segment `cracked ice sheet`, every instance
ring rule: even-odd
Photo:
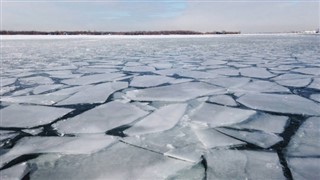
[[[85,112],[72,118],[64,120],[65,121],[60,121],[53,125],[59,132],[71,134],[70,133],[102,133],[120,126],[130,124],[135,120],[144,116],[148,114],[148,112],[144,111],[137,107],[133,105],[123,103],[115,101],[107,103]]]
[[[60,82],[68,85],[85,85],[97,83],[103,82],[112,81],[117,78],[125,76],[124,74],[118,73],[108,73],[104,74],[99,74],[83,76],[79,78],[63,80],[64,81]]]
[[[313,117],[309,118],[303,123],[295,134],[291,139],[288,145],[286,154],[289,156],[320,156],[320,151],[319,153],[320,145],[320,138],[319,140],[320,134],[320,117]]]
[[[268,148],[283,140],[283,138],[275,134],[261,131],[243,131],[235,129],[221,128],[217,128],[217,130],[223,133],[233,137],[241,140],[258,146],[264,148]]]
[[[320,158],[304,157],[305,158],[293,157],[291,157],[287,158],[288,167],[290,168],[294,180],[316,180],[320,179],[320,165],[319,167],[320,162]]]
[[[195,134],[191,128],[185,127],[176,126],[175,128],[166,131],[138,136],[127,137],[123,138],[123,141],[129,144],[140,147],[156,152],[180,159],[186,161],[197,163],[201,160],[201,156],[204,152],[206,150]]]
[[[203,83],[197,82],[191,82],[187,83],[184,83],[165,86],[150,88],[139,90],[135,90],[129,91],[126,93],[129,98],[133,100],[144,101],[162,101],[181,102],[196,98],[197,97],[207,95],[217,94],[224,92],[224,89],[211,85]]]
[[[7,127],[28,128],[33,127],[50,123],[55,120],[59,118],[72,111],[74,109],[59,108],[43,106],[22,105],[18,105],[14,104],[16,105],[11,105],[8,107],[1,109],[0,111],[2,115],[1,127]]]
[[[130,86],[137,87],[149,87],[156,86],[167,83],[171,83],[169,82],[176,80],[173,78],[168,77],[164,76],[148,75],[144,75],[142,76],[135,76],[130,83]]]
[[[273,94],[253,93],[249,93],[240,97],[237,101],[242,104],[250,108],[260,110],[273,112],[284,113],[294,114],[311,115],[320,115],[320,106],[319,104],[307,99],[301,97],[296,95],[288,94]]]
[[[110,95],[116,91],[129,87],[127,82],[113,82],[111,83],[106,83],[100,84],[90,87],[80,91],[66,99],[59,102],[55,105],[63,105],[76,104],[80,104],[91,103],[89,104],[96,103],[101,103],[105,102]]]
[[[149,115],[143,119],[134,124],[133,126],[128,129],[124,131],[124,133],[131,136],[134,135],[139,135],[143,134],[159,132],[167,130],[173,128],[178,122],[184,114],[186,110],[187,106],[187,104],[169,104],[171,105],[164,106]]]
[[[207,162],[207,178],[210,179],[275,179],[279,180],[282,179],[286,179],[282,172],[282,168],[276,153],[267,152],[249,151],[225,150],[210,150],[212,151],[204,156]]]
[[[264,68],[261,68],[252,67],[248,68],[243,68],[239,70],[242,76],[252,77],[257,78],[261,78],[265,79],[270,78],[275,76],[275,75],[271,73]]]
[[[1,166],[18,157],[22,155],[40,153],[50,153],[73,154],[90,154],[98,151],[110,145],[115,142],[114,138],[112,136],[108,136],[103,134],[104,135],[99,135],[84,137],[25,137],[19,140],[11,150],[5,154],[1,156]]]
[[[17,165],[16,165],[6,169],[0,171],[0,179],[3,180],[15,180],[22,179],[29,171],[29,169],[27,163],[22,163]]]
[[[78,155],[69,155],[58,158],[53,162],[45,162],[39,163],[39,160],[34,160],[32,164],[37,166],[37,170],[31,174],[31,179],[68,179],[72,180],[83,179],[115,179],[119,180],[136,179],[165,179],[174,175],[183,170],[191,169],[194,164],[186,162],[166,157],[162,155],[125,144],[120,142],[115,144],[112,146],[90,156]],[[53,164],[48,167],[48,163]],[[46,157],[42,157],[44,160]]]
[[[228,107],[212,104],[206,103],[204,103],[197,108],[192,112],[190,113],[190,117],[191,121],[195,121],[207,124],[211,127],[227,126],[233,124],[241,122],[247,119],[256,114],[256,111],[250,110],[246,110],[235,108]]]

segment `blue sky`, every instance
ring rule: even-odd
[[[109,31],[163,30],[192,30],[205,32],[223,30],[249,32],[279,32],[295,30],[312,30],[319,27],[320,5],[320,1],[310,0],[267,0],[230,0],[224,1],[218,0],[204,0],[200,1],[192,0],[144,0],[140,1],[134,0],[99,0],[95,1],[83,0],[2,0],[1,12],[2,16],[2,29],[11,30],[42,30],[46,31],[57,30],[86,30]]]

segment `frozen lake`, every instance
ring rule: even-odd
[[[320,179],[320,36],[310,35],[235,35],[231,36],[55,36],[3,36],[1,52],[0,157],[0,179],[125,179],[291,179]]]

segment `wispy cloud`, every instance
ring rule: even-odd
[[[113,1],[79,2],[71,2],[74,0],[68,0],[68,2],[48,0],[36,3],[26,1],[22,3],[4,1],[2,9],[3,18],[3,29],[22,30],[103,30],[120,31],[143,30],[163,30],[186,29],[202,31],[225,30],[240,30],[244,32],[265,31],[282,31],[306,29],[316,29],[319,25],[319,1],[296,0],[288,1],[244,1],[238,0],[220,1],[170,0],[163,1],[159,0],[137,1],[111,0]]]

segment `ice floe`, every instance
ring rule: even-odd
[[[249,68],[242,68],[239,70],[242,76],[252,77],[257,78],[262,78],[264,79],[274,77],[275,75],[271,73],[267,70],[264,68],[251,67]]]
[[[274,78],[272,79],[279,84],[284,86],[299,87],[304,87],[310,84],[311,80],[312,80],[311,78],[312,76],[296,74],[285,74]]]
[[[70,96],[64,95],[46,94],[42,94],[44,95],[29,95],[19,96],[15,96],[9,97],[11,96],[2,96],[0,100],[5,102],[16,103],[34,104],[43,105],[52,105],[60,101],[65,99]]]
[[[123,103],[115,101],[111,101],[113,102],[106,103],[72,118],[67,119],[59,122],[53,125],[58,129],[59,132],[64,133],[72,134],[83,133],[98,133],[105,132],[112,129],[120,126],[129,124],[135,120],[144,116],[148,114],[148,112],[144,111],[137,107],[133,105]]]
[[[25,137],[19,140],[15,146],[7,153],[3,156],[16,155],[16,156],[20,155],[34,153],[51,153],[74,154],[90,154],[98,151],[106,147],[115,142],[115,139],[111,136],[103,135],[95,136],[69,137]]]
[[[265,179],[267,176],[267,179],[286,179],[282,172],[282,168],[276,153],[267,152],[249,151],[225,150],[211,150],[211,152],[205,155],[207,163],[207,178],[210,179]]]
[[[208,124],[210,127],[214,127],[225,126],[235,124],[246,120],[252,116],[256,114],[256,111],[250,110],[243,110],[243,109],[227,107],[213,104],[205,103],[204,103],[196,110],[190,114],[190,118],[192,121],[196,121]]]
[[[79,78],[78,78],[63,80],[62,83],[69,85],[85,85],[98,83],[103,82],[107,82],[112,81],[117,78],[124,76],[124,74],[118,73],[106,73],[104,74],[99,74],[83,76]]]
[[[148,116],[136,123],[130,128],[124,131],[125,134],[130,135],[139,135],[148,133],[152,133],[164,131],[174,127],[184,114],[186,110],[187,104],[169,104],[171,105],[164,106],[152,113]]]
[[[122,69],[123,71],[136,72],[151,72],[155,70],[155,69],[154,67],[146,66],[137,66],[127,67],[127,66]]]
[[[320,165],[320,158],[309,158],[307,157],[303,158],[295,157],[291,157],[287,159],[288,167],[290,168],[293,179],[302,180],[315,180],[320,179],[320,168],[319,163]]]
[[[130,86],[137,87],[149,87],[156,86],[167,83],[176,79],[164,76],[146,75],[142,75],[144,76],[135,76],[130,83]]]
[[[286,116],[278,116],[265,113],[257,113],[256,115],[252,116],[248,119],[247,120],[230,126],[231,127],[238,129],[257,130],[265,131],[266,132],[275,133],[279,134],[283,132],[286,126],[287,122],[289,118]]]
[[[241,141],[238,140],[224,134],[223,134],[216,130],[212,128],[202,128],[198,129],[195,129],[194,131],[198,138],[203,144],[207,149],[215,148],[228,147],[234,146],[238,146],[246,144],[245,142]]]
[[[177,102],[186,101],[200,96],[216,94],[216,93],[220,93],[224,90],[221,88],[207,84],[198,82],[190,82],[188,83],[184,83],[165,86],[136,90],[128,91],[127,94],[128,97],[133,100],[144,101],[175,101]]]
[[[60,108],[43,106],[21,105],[14,104],[0,110],[2,116],[1,119],[1,127],[9,127],[26,128],[33,127],[50,123],[59,118],[72,111],[73,109]]]
[[[72,154],[90,154],[98,151],[106,147],[115,142],[114,137],[103,135],[98,136],[78,137],[27,137],[20,139],[14,147],[8,152],[1,156],[1,161],[0,166],[4,165],[14,159],[22,155],[28,154],[41,153],[49,153]]]
[[[318,102],[320,102],[320,94],[314,94],[310,96],[310,99],[314,100]]]
[[[113,82],[111,83],[104,83],[89,87],[78,92],[66,99],[57,103],[57,105],[79,104],[92,103],[101,103],[105,102],[110,95],[116,91],[129,87],[127,82]]]
[[[209,83],[215,85],[230,89],[234,88],[238,88],[248,83],[250,80],[249,78],[245,78],[227,77],[220,77],[216,78],[207,80],[202,80]]]
[[[290,156],[320,156],[320,151],[319,153],[320,145],[320,138],[319,140],[320,134],[320,117],[312,117],[310,118],[309,118],[303,123],[295,134],[291,139],[289,144],[287,148],[287,155]]]
[[[242,104],[253,109],[273,112],[284,113],[294,114],[311,115],[320,115],[320,104],[314,102],[302,97],[296,95],[290,94],[273,94],[253,93],[248,93],[236,100]]]
[[[129,137],[124,138],[123,141],[132,145],[146,149],[179,159],[184,161],[195,162],[193,163],[199,162],[206,149],[199,140],[195,134],[193,130],[188,127],[181,127],[179,126],[172,129],[165,131],[161,132],[135,136]]]
[[[115,179],[119,180],[134,179],[165,179],[173,176],[182,170],[190,169],[194,164],[166,157],[157,153],[148,151],[122,143],[117,143],[111,147],[90,156],[80,155],[70,156],[72,155],[63,156],[59,158],[54,162],[54,166],[49,168],[46,166],[50,161],[47,163],[37,163],[36,159],[34,162],[38,169],[30,175],[31,179],[73,179]],[[49,173],[51,176],[47,177]]]
[[[275,134],[261,131],[250,131],[238,130],[226,128],[217,128],[217,130],[223,133],[246,142],[257,145],[258,146],[264,148],[268,148],[283,140],[283,138]]]
[[[237,106],[237,104],[235,100],[231,97],[227,95],[216,95],[218,96],[213,96],[208,99],[208,102],[211,102],[227,106]]]
[[[30,168],[29,168],[27,163],[25,162],[20,164],[19,164],[6,169],[0,171],[0,179],[3,180],[14,180],[23,179],[24,176],[29,172]]]
[[[34,88],[33,91],[34,94],[40,94],[48,91],[52,91],[62,87],[64,85],[58,84],[54,84],[52,85],[41,85]]]
[[[315,89],[320,90],[320,78],[313,78],[313,79],[312,83],[307,87]]]
[[[300,68],[292,70],[292,71],[301,73],[305,74],[316,75],[320,75],[320,71],[319,67],[311,67],[307,68]]]
[[[267,81],[258,80],[254,80],[250,82],[249,83],[242,86],[236,89],[233,89],[234,92],[284,92],[289,93],[290,91],[290,90],[273,82]]]
[[[1,83],[1,88],[5,86],[13,84],[16,80],[16,78],[7,78],[3,77],[2,76],[1,81],[0,85]]]

